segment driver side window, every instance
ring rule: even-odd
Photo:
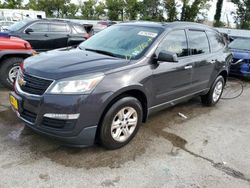
[[[160,45],[158,51],[166,51],[176,53],[178,57],[181,57],[188,56],[188,48],[186,35],[185,30],[176,30],[174,31],[173,31],[168,34],[167,35],[163,41]]]
[[[46,23],[36,23],[27,28],[32,29],[33,32],[48,32],[49,30],[49,25]]]

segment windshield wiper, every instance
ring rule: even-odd
[[[95,52],[101,54],[107,55],[113,57],[120,57],[120,56],[115,54],[111,52],[101,50],[91,49],[85,48],[86,51],[90,51]]]

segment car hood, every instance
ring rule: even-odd
[[[243,50],[235,49],[231,49],[233,56],[235,59],[242,59],[249,60],[250,58],[250,50]]]
[[[0,35],[0,50],[29,50],[31,49],[31,45],[26,41],[19,38],[10,36],[11,37],[1,37]]]
[[[61,49],[42,53],[39,55],[31,57],[25,60],[24,65],[24,71],[29,74],[40,77],[57,80],[59,79],[71,77],[75,76],[80,75],[95,73],[100,73],[100,72],[104,73],[109,70],[127,65],[128,61],[124,59],[117,58],[104,55],[93,52],[76,49]]]

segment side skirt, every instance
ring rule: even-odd
[[[159,111],[176,105],[180,103],[184,102],[197,96],[203,95],[207,94],[210,89],[208,88],[185,96],[175,99],[171,101],[166,102],[161,104],[159,104],[155,106],[148,108],[148,116],[153,114]]]

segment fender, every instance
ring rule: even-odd
[[[30,49],[29,50],[25,50],[26,49],[22,50],[6,50],[0,51],[0,60],[5,56],[15,56],[15,55],[24,57],[26,58],[35,54],[35,51]]]
[[[144,118],[147,118],[148,108],[148,95],[144,87],[140,84],[134,84],[136,85],[132,85],[125,87],[124,87],[120,89],[115,92],[110,92],[105,100],[105,102],[102,106],[101,111],[100,109],[101,114],[100,112],[101,118],[104,115],[110,105],[111,104],[115,101],[119,99],[119,96],[123,96],[121,95],[128,93],[130,91],[135,91],[135,90],[140,92],[145,95],[146,101],[146,109],[143,109],[146,114],[145,113],[146,117]]]
[[[112,100],[125,93],[133,90],[137,90],[144,94],[147,99],[148,97],[147,93],[145,89],[141,84],[136,84],[138,85],[132,85],[125,87],[124,87],[117,91],[112,94],[112,97],[109,97],[107,100],[107,102],[111,102]]]

